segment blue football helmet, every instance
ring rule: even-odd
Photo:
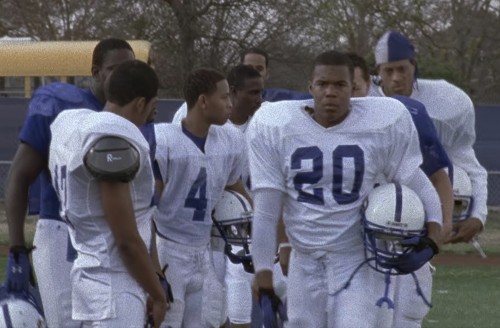
[[[423,236],[426,234],[425,225],[425,213],[423,205],[417,194],[412,190],[406,186],[395,183],[388,183],[375,188],[369,193],[362,207],[362,217],[365,252],[368,264],[375,270],[383,273],[398,274],[393,268],[401,256],[413,251],[414,247],[400,244],[402,240],[419,236]]]
[[[223,196],[216,205],[212,216],[213,222],[216,229],[212,229],[212,237],[223,239],[225,244],[224,251],[226,255],[233,264],[242,264],[247,272],[253,273],[254,270],[249,248],[251,241],[251,225],[253,214],[253,210],[248,200],[242,195],[233,191],[224,191]],[[235,254],[232,252],[232,246],[239,246],[243,248]]]
[[[454,198],[453,221],[456,222],[470,218],[473,202],[472,189],[472,185],[471,180],[467,173],[461,168],[457,166],[453,166],[453,194]]]
[[[41,305],[41,301],[39,297],[38,291],[35,287],[30,287],[30,291],[27,293],[23,292],[19,293],[8,293],[5,286],[3,284],[0,288],[0,309],[1,313],[0,318],[0,327],[3,328],[29,327],[40,328],[45,328],[46,325]]]

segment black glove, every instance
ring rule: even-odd
[[[264,328],[281,328],[284,321],[288,320],[286,312],[286,308],[277,295],[275,294],[273,289],[269,289],[259,288],[259,302],[261,310]]]
[[[417,236],[405,239],[401,241],[401,245],[406,246],[413,246],[414,250],[413,251],[401,256],[395,265],[395,268],[399,273],[406,274],[413,272],[417,270],[430,260],[431,260],[434,255],[438,254],[439,249],[435,242],[431,239],[426,236],[420,237]]]
[[[8,293],[28,292],[30,285],[34,285],[34,281],[31,267],[29,258],[29,254],[32,249],[29,249],[24,246],[14,246],[10,248],[9,255],[7,260],[6,285]]]

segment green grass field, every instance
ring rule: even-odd
[[[433,298],[433,307],[424,322],[423,328],[494,328],[500,326],[500,313],[499,309],[500,301],[500,267],[484,267],[470,268],[447,266],[439,266],[434,277]]]
[[[466,266],[462,264],[450,265],[437,265],[437,270],[434,277],[433,296],[433,307],[424,322],[423,328],[495,328],[500,327],[500,264],[481,265],[480,260],[478,264]],[[488,256],[500,259],[500,212],[490,212],[485,231],[480,235],[480,242]],[[476,250],[469,244],[461,244],[457,245],[446,245],[441,252],[446,256],[459,254],[465,258],[479,257]],[[8,244],[7,231],[3,204],[0,204],[0,247]],[[26,231],[26,240],[32,240],[36,219],[29,219]],[[5,277],[4,271],[6,259],[5,255],[0,253],[0,281],[4,281]]]
[[[478,265],[471,266],[457,265],[438,265],[434,278],[432,308],[423,325],[424,328],[493,328],[500,327],[500,265],[481,265],[481,259]],[[489,257],[500,257],[500,212],[490,212],[485,230],[480,236],[480,242],[484,250]],[[477,251],[469,244],[459,244],[455,245],[448,245],[443,248],[443,254],[459,254],[463,256],[471,256],[479,257]]]

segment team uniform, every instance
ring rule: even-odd
[[[204,151],[198,146],[196,138],[183,129],[182,124],[156,124],[155,131],[157,142],[156,157],[163,182],[165,186],[160,198],[157,215],[155,219],[157,230],[157,247],[161,266],[168,264],[167,275],[172,286],[174,301],[166,315],[165,321],[172,327],[204,327],[208,309],[202,309],[204,284],[207,276],[213,275],[209,252],[209,248],[212,224],[211,213],[217,202],[221,197],[225,187],[234,184],[240,179],[245,159],[245,145],[242,133],[230,125],[218,126],[211,126],[204,145]]]
[[[256,305],[253,304],[251,287],[254,275],[245,271],[243,265],[233,263],[227,259],[225,262],[225,274],[224,279],[226,287],[227,303],[227,311],[228,317],[231,323],[238,324],[252,323],[255,327],[259,321],[259,315],[256,311]],[[273,280],[275,289],[278,296],[284,301],[286,297],[286,277],[283,276],[279,265],[275,265],[273,272]],[[242,180],[248,189],[251,184],[250,174],[247,160],[245,164],[242,174]],[[251,117],[243,125],[237,125],[229,121],[226,123],[235,127],[245,134],[250,123]],[[233,253],[243,252],[245,248],[233,245],[232,248]]]
[[[211,256],[218,282],[225,284],[222,286],[213,280],[212,282],[215,286],[211,289],[225,287],[227,314],[230,322],[237,324],[249,323],[253,321],[258,321],[259,313],[252,313],[253,305],[251,287],[253,278],[253,274],[246,272],[241,264],[235,264],[227,260],[224,254],[224,244],[222,239],[218,238],[212,238],[211,245]],[[280,267],[277,265],[273,271],[275,286],[278,295],[284,300],[286,296],[286,278],[282,274]],[[243,168],[241,178],[247,188],[249,188],[251,183],[248,161],[243,161]],[[180,123],[187,114],[187,108],[185,102],[179,109],[174,116],[173,123]],[[249,118],[249,120],[243,124],[239,125],[233,124],[230,120],[225,124],[238,128],[244,135],[252,118]],[[236,246],[232,246],[233,254],[242,251],[244,247]],[[281,96],[286,95],[281,92]],[[287,95],[293,98],[292,95]]]
[[[396,181],[415,190],[425,204],[429,221],[441,222],[441,213],[437,193],[419,167],[422,161],[416,131],[409,113],[401,103],[392,99],[367,97],[351,99],[351,109],[344,121],[330,128],[324,128],[313,119],[305,108],[315,106],[313,101],[286,101],[265,106],[256,113],[247,132],[252,188],[255,194],[256,205],[270,208],[255,208],[252,251],[256,271],[272,268],[275,229],[269,229],[268,222],[260,213],[279,214],[280,197],[283,197],[283,218],[292,248],[287,285],[288,327],[386,327],[391,319],[386,310],[376,307],[376,302],[384,292],[385,285],[379,274],[363,265],[351,280],[348,289],[345,285],[354,271],[365,259],[361,230],[360,208],[366,196],[372,189],[379,174],[383,174],[390,181]],[[270,196],[265,202],[260,195]]]
[[[62,221],[59,215],[59,201],[54,189],[51,184],[48,170],[43,170],[38,178],[40,191],[39,217],[33,242],[35,247],[32,254],[34,268],[38,283],[47,323],[49,327],[79,327],[81,323],[72,321],[71,316],[71,291],[70,272],[76,252],[71,246],[65,222]],[[35,91],[29,104],[28,113],[19,137],[20,141],[34,148],[43,158],[48,160],[50,142],[51,138],[50,125],[61,111],[77,108],[87,108],[98,111],[103,107],[90,91],[80,89],[72,85],[63,83],[52,83]]]
[[[151,226],[154,209],[151,205],[154,183],[149,154],[149,145],[139,130],[134,124],[120,116],[109,112],[96,113],[85,108],[61,113],[51,126],[52,140],[50,150],[49,165],[54,185],[61,202],[61,215],[67,222],[72,243],[78,253],[71,271],[73,318],[84,322],[83,326],[103,325],[107,327],[142,327],[145,321],[146,307],[146,293],[133,277],[128,272],[121,258],[111,230],[105,218],[99,191],[99,181],[90,174],[84,163],[83,159],[91,147],[102,137],[113,136],[126,140],[138,150],[140,161],[140,166],[134,179],[129,182],[132,202],[139,234],[147,247],[151,247]]]
[[[423,104],[413,99],[402,96],[392,97],[402,102],[411,114],[414,123],[419,137],[419,142],[423,160],[421,167],[422,171],[429,177],[441,169],[449,169],[452,165],[438,137],[434,126]],[[393,327],[420,327],[422,320],[426,316],[430,309],[423,299],[417,295],[414,280],[411,275],[398,275],[393,279],[394,295],[394,314]],[[426,301],[431,301],[432,291],[432,274],[434,269],[428,263],[414,272],[418,280]]]
[[[485,224],[487,213],[487,173],[477,160],[473,147],[475,140],[475,116],[473,104],[468,95],[457,87],[443,80],[434,80],[418,79],[410,97],[422,103],[425,107],[434,124],[439,138],[445,150],[453,164],[463,168],[471,178],[475,202],[470,216],[478,218]],[[372,85],[370,89],[370,96],[384,96],[382,86]]]
[[[473,191],[478,199],[474,204],[471,215],[480,219],[484,224],[486,219],[487,211],[486,201],[487,197],[487,173],[477,160],[473,148],[475,140],[475,117],[473,105],[470,99],[462,90],[443,80],[432,80],[418,79],[410,98],[417,100],[425,106],[432,120],[439,138],[451,161],[455,165],[463,166],[473,180]],[[430,309],[419,297],[415,298],[415,292],[412,286],[411,277],[401,276],[396,284],[396,292],[395,297],[397,301],[394,322],[394,327],[404,326],[409,327],[420,327],[423,319]],[[432,278],[427,265],[416,272],[425,295],[430,300],[432,285]],[[381,86],[372,85],[369,92],[375,96],[385,96]],[[427,157],[432,159],[432,152],[428,152]],[[424,153],[424,164],[426,157]]]

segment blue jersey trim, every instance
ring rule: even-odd
[[[427,176],[430,176],[439,170],[445,168],[451,169],[452,165],[451,162],[439,139],[435,128],[430,117],[427,112],[425,106],[420,102],[410,98],[402,96],[395,96],[393,97],[403,103],[410,113],[415,126],[417,130],[423,159],[423,163],[421,164],[421,168]]]

